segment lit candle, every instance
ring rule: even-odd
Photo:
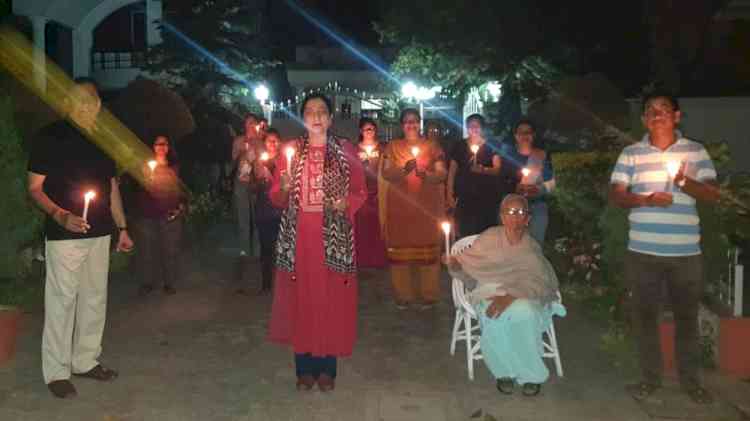
[[[521,184],[529,184],[529,180],[528,179],[531,173],[531,170],[528,168],[524,167],[521,171],[523,177],[521,181]]]
[[[84,195],[84,208],[82,218],[86,221],[87,221],[87,217],[90,201],[94,199],[95,195],[95,191],[87,191]]]
[[[371,154],[374,148],[373,145],[367,145],[363,148],[365,148],[366,154],[368,158],[371,157]]]
[[[263,161],[267,161],[269,158],[269,154],[266,152],[262,152],[260,156],[260,160]]]
[[[667,186],[666,190],[671,192],[672,188],[673,181],[679,171],[680,166],[680,162],[676,161],[669,161],[666,163],[666,167],[668,175]]]
[[[285,151],[285,153],[287,161],[287,171],[290,172],[292,163],[292,159],[295,153],[295,149],[292,147],[287,147]]]
[[[150,176],[152,180],[154,177],[155,168],[157,167],[157,161],[153,160],[149,160],[147,164],[150,169]]]
[[[411,148],[411,152],[414,158],[416,159],[419,154],[420,150],[419,147],[415,146]]]
[[[451,229],[451,224],[446,221],[441,223],[441,227],[444,233],[445,237],[445,245],[446,255],[450,255],[451,254],[450,247],[450,242],[449,238]]]
[[[480,147],[476,144],[474,144],[470,146],[470,149],[473,155],[472,159],[475,164],[477,159],[477,154]]]

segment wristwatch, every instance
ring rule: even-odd
[[[118,229],[120,232],[125,231],[127,231],[128,227],[127,229],[127,226],[123,226],[125,227],[118,227]]]

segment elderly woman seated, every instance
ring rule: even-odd
[[[496,379],[498,390],[505,394],[512,394],[516,384],[521,385],[524,396],[536,396],[550,374],[542,359],[542,334],[552,321],[552,315],[565,316],[565,309],[557,300],[558,283],[554,270],[542,253],[541,246],[526,232],[530,218],[528,203],[524,197],[513,194],[508,196],[501,202],[500,217],[503,225],[488,228],[461,254],[445,257],[451,274],[462,281],[471,291],[467,296],[478,314],[481,330],[480,344],[484,361]]]

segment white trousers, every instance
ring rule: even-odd
[[[103,330],[105,324],[110,248],[110,236],[85,239],[46,241],[45,319],[42,343],[42,366],[44,379],[47,384],[56,380],[70,379],[71,372],[78,373],[87,372],[98,364],[97,359],[100,355]]]

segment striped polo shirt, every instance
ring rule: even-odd
[[[632,193],[646,195],[656,192],[667,191],[673,193],[673,204],[665,208],[648,206],[632,208],[629,215],[630,230],[628,249],[636,252],[660,256],[688,256],[701,254],[700,241],[700,223],[694,198],[682,192],[679,187],[673,184],[667,170],[667,162],[686,163],[685,174],[690,178],[702,182],[716,179],[716,171],[708,154],[702,145],[682,137],[664,151],[651,145],[647,134],[641,141],[625,148],[618,159],[611,177],[611,183],[625,184]]]

